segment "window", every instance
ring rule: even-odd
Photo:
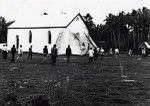
[[[83,41],[82,46],[86,47],[85,46],[85,43]]]
[[[32,43],[32,33],[30,29],[29,34],[29,43]]]
[[[78,32],[75,34],[78,36],[81,34]]]
[[[48,31],[48,43],[51,44],[51,33],[52,32]]]

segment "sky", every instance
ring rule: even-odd
[[[80,12],[83,15],[87,15],[85,14],[90,13],[93,18],[93,21],[97,24],[103,23],[103,21],[109,13],[115,14],[119,13],[119,11],[131,12],[133,10],[131,9],[136,9],[144,7],[150,8],[150,0],[0,0],[0,16],[2,16],[6,18],[6,20],[11,21],[11,18],[13,18],[17,16],[27,16],[40,15],[45,12],[49,13],[47,14],[49,15],[62,14],[62,12],[69,14],[76,14]]]

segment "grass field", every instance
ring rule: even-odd
[[[118,59],[113,56],[106,56],[103,60],[99,59],[90,64],[88,62],[88,56],[79,57],[81,56],[71,56],[71,63],[66,63],[66,59],[65,56],[58,56],[56,66],[52,66],[50,63],[50,56],[46,64],[42,62],[42,55],[34,54],[32,60],[27,60],[27,54],[24,54],[23,57],[14,64],[11,64],[10,61],[11,56],[9,56],[7,60],[2,60],[2,57],[0,57],[0,106],[3,104],[10,104],[12,101],[17,103],[13,106],[17,106],[17,104],[21,104],[21,106],[25,106],[25,104],[31,102],[29,103],[33,104],[28,106],[39,106],[35,103],[44,103],[41,106],[48,106],[45,104],[47,103],[54,106],[134,106],[132,105],[139,106],[146,106],[150,105],[150,57],[142,58],[138,55],[134,55],[132,58],[125,55],[120,55]],[[123,81],[123,78],[121,78],[121,69],[122,67],[123,73],[127,76],[126,80],[135,80],[130,82],[126,81]],[[120,61],[122,66],[120,67]]]

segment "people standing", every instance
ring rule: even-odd
[[[18,55],[17,60],[21,58],[23,53],[22,49],[22,45],[20,45],[20,47],[18,49]]]
[[[32,44],[29,49],[29,52],[28,59],[32,59]]]
[[[89,63],[92,63],[93,61],[94,52],[92,48],[90,48],[89,52],[88,50],[89,58]]]
[[[14,44],[12,48],[11,47],[11,52],[12,56],[11,63],[15,63],[15,59],[16,49]]]
[[[46,62],[48,54],[48,49],[46,45],[43,49],[43,58],[44,64]]]
[[[58,55],[56,45],[55,43],[53,47],[51,50],[51,63],[54,67],[56,63],[56,59]]]
[[[72,53],[70,46],[69,44],[68,47],[66,49],[67,63],[69,63],[70,59],[70,57]]]

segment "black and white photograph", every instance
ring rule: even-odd
[[[150,0],[0,0],[0,106],[150,106]]]

